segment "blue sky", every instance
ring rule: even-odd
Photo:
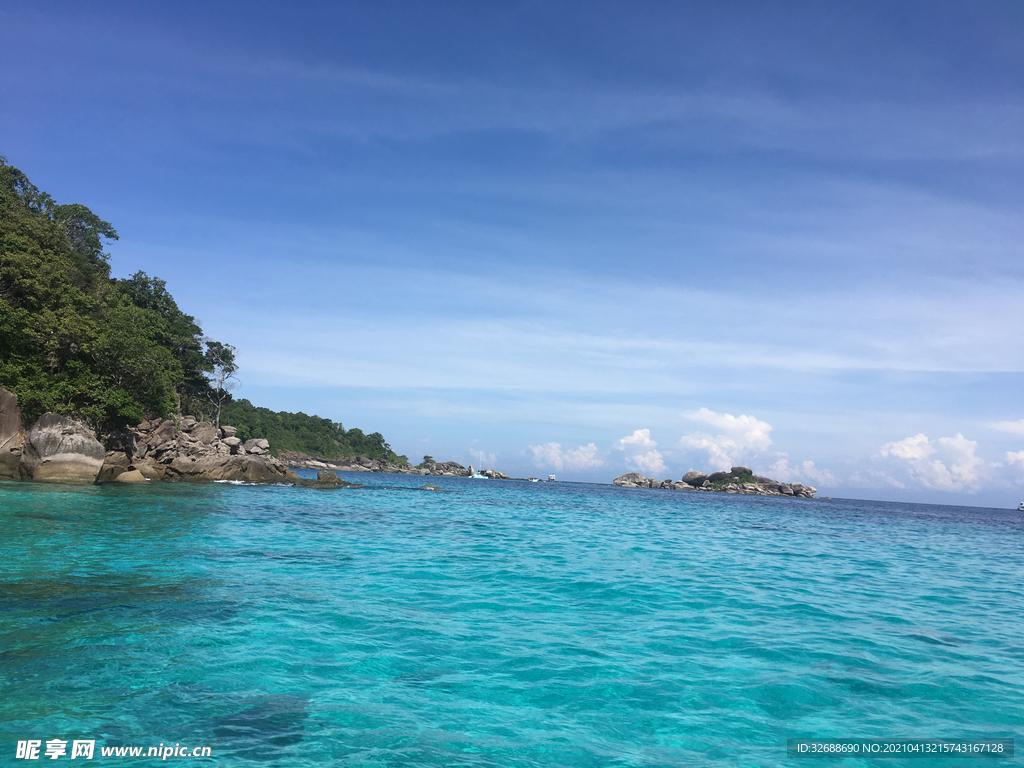
[[[606,482],[629,469],[664,478],[735,463],[817,486],[820,494],[1007,507],[1024,498],[1024,346],[1021,342],[1024,276],[1024,4],[1007,3],[90,3],[0,2],[0,152],[60,202],[82,202],[115,225],[122,238],[110,248],[116,275],[143,271],[164,278],[181,306],[240,352],[240,396],[269,407],[313,413],[384,434],[398,452],[493,466],[509,473]]]

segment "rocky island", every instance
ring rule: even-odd
[[[688,471],[679,481],[650,479],[638,472],[628,473],[618,477],[612,482],[615,486],[631,488],[647,488],[671,490],[717,492],[736,494],[814,498],[818,489],[799,483],[788,483],[753,474],[750,468],[743,466],[734,466],[728,471],[720,471],[707,474],[694,470]]]

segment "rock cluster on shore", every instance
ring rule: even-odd
[[[122,477],[128,472],[137,472],[146,480],[189,481],[209,481],[222,480],[264,483],[293,482],[294,475],[284,463],[269,454],[269,442],[263,439],[239,440],[234,427],[226,426],[219,428],[186,415],[178,421],[155,419],[144,422],[125,436],[122,442],[124,450],[107,452],[97,481],[137,481],[137,476]]]
[[[800,483],[786,483],[753,474],[750,468],[742,466],[734,466],[729,472],[721,471],[708,474],[693,470],[686,473],[680,481],[653,479],[636,472],[624,474],[613,481],[614,486],[633,488],[650,488],[672,490],[683,490],[757,495],[811,498],[815,496],[817,489]]]
[[[227,480],[265,483],[292,482],[298,478],[284,463],[270,455],[268,441],[259,439],[243,442],[237,438],[233,427],[217,427],[186,416],[178,422],[158,419],[144,422],[135,429],[108,438],[118,444],[118,450],[107,451],[91,429],[70,417],[48,412],[27,429],[14,394],[0,387],[0,480],[81,484],[112,481],[141,484],[150,480],[189,481]]]
[[[89,427],[69,417],[48,412],[27,429],[14,394],[0,387],[0,480],[86,484],[97,482],[143,483],[151,481],[236,481],[260,483],[284,483],[313,488],[337,488],[354,486],[337,478],[336,471],[389,473],[457,477],[473,476],[473,470],[455,462],[432,462],[420,468],[363,457],[347,457],[330,460],[282,450],[278,459],[272,456],[266,439],[240,440],[233,426],[216,427],[187,415],[175,420],[158,418],[142,422],[136,428],[106,437],[108,451]],[[299,478],[290,468],[323,469],[316,481]],[[506,474],[487,468],[480,473],[491,479],[511,479]]]

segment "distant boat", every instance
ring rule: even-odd
[[[557,477],[553,474],[549,474],[548,477],[548,481],[550,482],[554,482],[556,478]]]
[[[1024,511],[1024,502],[1021,502],[1018,507],[1018,510],[1016,511]]]
[[[532,477],[530,477],[526,479],[530,482],[538,483],[541,482],[541,478]]]

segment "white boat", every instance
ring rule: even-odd
[[[532,482],[536,483],[541,482],[541,478],[532,477],[527,478],[528,482]]]
[[[554,482],[556,478],[554,474],[549,474],[548,477],[548,481],[550,482]]]
[[[1021,502],[1018,507],[1018,510],[1016,511],[1024,511],[1024,502]]]
[[[490,479],[485,475],[480,472],[481,471],[476,470],[475,471],[471,464],[469,468],[470,474],[469,479]]]

